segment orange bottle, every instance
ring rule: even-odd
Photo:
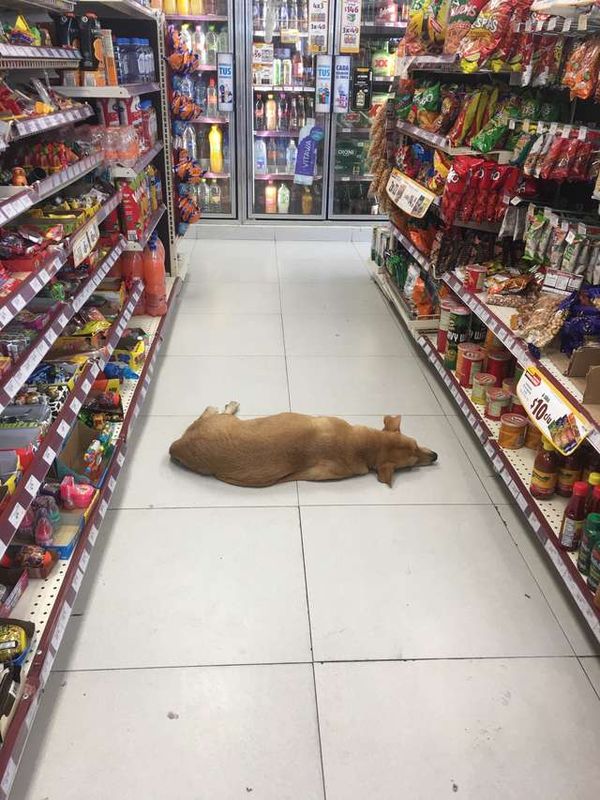
[[[160,252],[157,242],[159,237],[153,233],[143,254],[143,262],[146,300],[146,313],[152,316],[163,316],[167,310],[164,253]]]
[[[144,280],[144,265],[142,253],[138,251],[127,251],[121,255],[121,270],[123,279],[129,286],[133,280]],[[134,311],[134,315],[143,315],[145,312],[145,302],[144,293],[143,291]]]

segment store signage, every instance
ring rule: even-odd
[[[309,52],[314,53],[326,53],[328,45],[328,0],[309,0],[309,19],[308,42]]]
[[[333,98],[333,112],[336,113],[346,114],[349,110],[350,75],[351,61],[350,56],[336,56],[335,63]]]
[[[366,67],[355,67],[353,77],[352,102],[352,108],[356,111],[368,111],[371,107],[372,93],[372,73],[370,69]]]
[[[234,110],[233,97],[233,54],[225,52],[217,52],[217,79],[218,101],[218,110],[221,112],[231,112]]]
[[[328,55],[318,54],[316,60],[316,92],[315,113],[329,113],[331,109],[332,71],[332,56]]]
[[[387,184],[386,189],[388,195],[393,202],[403,211],[413,217],[422,218],[425,214],[436,197],[435,194],[430,191],[398,170],[393,169]]]
[[[355,54],[359,53],[360,47],[361,21],[361,10],[362,0],[343,0],[341,12],[341,24],[339,50],[343,54]]]
[[[572,405],[556,386],[552,383],[534,366],[530,366],[524,372],[517,385],[517,394],[530,419],[545,437],[550,440],[559,452],[565,455],[573,452],[591,431],[592,426]]]

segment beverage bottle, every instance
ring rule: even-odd
[[[260,0],[253,0],[252,7],[252,12],[253,30],[256,31],[261,29],[261,17]]]
[[[287,57],[282,60],[281,72],[282,70],[282,85],[289,87],[292,83],[292,63],[291,58]]]
[[[183,46],[188,52],[192,52],[192,37],[191,28],[188,23],[181,24],[180,35],[180,40]]]
[[[530,487],[530,493],[537,499],[549,499],[555,492],[558,475],[558,457],[555,449],[552,443],[548,439],[542,438],[542,448],[536,456],[534,463]]]
[[[265,105],[265,109],[266,131],[275,131],[277,128],[277,106],[273,95],[269,94],[267,97],[267,101]]]
[[[295,168],[297,153],[297,147],[293,139],[290,139],[286,151],[286,165],[285,172],[290,175],[295,173]]]
[[[146,314],[153,316],[161,316],[167,313],[164,250],[160,252],[157,242],[157,236],[155,232],[150,238],[147,246],[143,252],[143,263],[145,290],[145,302]]]
[[[273,61],[273,86],[280,86],[282,83],[282,61],[280,57],[275,57]]]
[[[229,45],[229,38],[227,26],[224,26],[218,35],[218,52],[227,52]]]
[[[592,506],[595,502],[595,488],[600,486],[600,472],[593,472],[589,474],[587,482],[589,487],[591,490],[589,493],[586,508],[586,513],[591,513],[593,509],[592,510]],[[600,511],[600,508],[597,510]]]
[[[137,49],[138,65],[140,80],[143,82],[148,82],[148,53],[144,43],[144,39],[140,38],[135,39]]]
[[[281,93],[279,97],[278,105],[277,110],[277,130],[288,130],[288,120],[287,103],[286,99],[285,94]]]
[[[586,443],[581,444],[581,448],[585,448],[583,457],[584,461],[582,480],[588,480],[589,476],[591,473],[600,471],[600,454],[596,450]]]
[[[213,25],[209,25],[208,31],[206,35],[207,65],[216,65],[217,61],[218,43],[218,38]]]
[[[297,50],[292,57],[292,81],[293,85],[299,86],[303,86],[304,74],[304,66],[302,56]]]
[[[192,45],[193,52],[197,54],[201,64],[205,64],[206,62],[205,35],[201,24],[196,24],[194,31]]]
[[[177,14],[177,9],[176,0],[163,0],[163,12],[169,15],[173,15]]]
[[[296,131],[298,128],[298,106],[296,97],[292,96],[289,102],[289,131]]]
[[[582,470],[581,457],[578,451],[577,451],[565,457],[559,468],[557,483],[557,494],[567,498],[572,496],[574,484],[581,479]]]
[[[277,147],[274,139],[270,138],[268,141],[267,150],[267,168],[269,173],[277,173]]]
[[[572,495],[565,510],[559,534],[559,544],[562,549],[569,551],[573,551],[578,548],[581,538],[582,531],[586,518],[586,502],[588,491],[588,485],[586,482],[576,481],[573,486]]]
[[[312,214],[313,210],[313,197],[309,186],[305,186],[304,191],[301,202],[302,214],[307,215]]]
[[[122,254],[121,259],[121,266],[122,276],[127,285],[130,286],[133,280],[144,280],[144,265],[142,253],[138,251],[130,251]],[[145,312],[145,305],[144,294],[143,292],[133,313],[137,315],[143,315]]]
[[[218,104],[217,91],[215,83],[215,79],[211,76],[207,89],[207,115],[211,117],[215,117],[218,112]]]
[[[260,12],[259,29],[264,31],[266,27],[268,8],[268,0],[260,0]]]
[[[301,32],[307,32],[308,28],[308,0],[300,0],[299,11],[299,24]]]
[[[290,193],[289,189],[286,184],[282,182],[278,190],[277,195],[277,212],[280,214],[287,214],[289,211]]]
[[[590,571],[591,555],[594,548],[600,539],[600,513],[592,513],[587,516],[582,532],[577,562],[578,569],[583,575],[588,575]]]
[[[299,130],[305,125],[306,121],[306,117],[305,104],[303,95],[298,96],[298,124],[297,126]]]
[[[222,132],[218,125],[211,125],[211,127],[208,138],[209,139],[210,155],[210,168],[212,173],[223,173]]]
[[[254,115],[254,126],[256,131],[263,131],[265,128],[265,111],[263,98],[261,94],[258,94],[255,104]]]
[[[198,202],[201,212],[208,212],[210,204],[209,199],[209,187],[206,179],[202,178],[198,187]]]
[[[194,160],[198,160],[198,153],[196,135],[195,129],[193,125],[187,124],[183,130],[182,139],[183,147],[186,151],[189,157]]]
[[[254,144],[254,166],[256,175],[263,175],[267,174],[267,154],[265,142],[263,138],[256,138]]]
[[[204,4],[203,0],[191,0],[190,4],[191,10],[191,16],[197,16],[205,14]]]
[[[305,112],[306,120],[314,119],[314,103],[313,98],[307,97],[305,100]]]
[[[128,49],[129,45],[129,39],[126,37],[117,37],[114,47],[117,76],[119,85],[134,82],[130,80],[129,59],[129,53]]]
[[[189,16],[191,13],[190,0],[176,0],[177,14],[183,16]]]
[[[286,139],[276,139],[277,147],[277,170],[283,173],[287,172],[286,171]]]
[[[265,213],[273,214],[277,213],[277,189],[273,182],[274,181],[269,181],[267,186],[265,189]]]
[[[288,21],[290,29],[294,30],[298,30],[298,5],[297,0],[290,0],[288,13],[289,17]]]
[[[313,60],[311,55],[305,55],[303,61],[303,78],[305,86],[314,86],[314,75]]]
[[[147,51],[148,67],[148,79],[150,82],[155,81],[156,77],[155,61],[154,56],[154,51],[150,43],[149,39],[145,38],[144,43]]]
[[[216,179],[212,179],[210,186],[209,201],[209,205],[211,213],[219,213],[221,210],[221,192],[220,188]]]
[[[281,3],[279,11],[279,26],[280,30],[288,29],[289,25],[289,15],[288,11],[287,0],[281,0]]]
[[[191,77],[185,76],[180,82],[179,86],[179,90],[180,94],[185,95],[193,101],[195,91],[194,82]]]

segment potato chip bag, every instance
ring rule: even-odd
[[[461,58],[461,67],[464,72],[471,73],[483,67],[491,56],[500,46],[503,41],[511,40],[512,22],[514,17],[519,15],[525,0],[488,0],[481,10],[458,48],[458,52]]]
[[[482,8],[485,4],[485,0],[472,0],[470,2],[463,0],[451,0],[449,9],[448,22],[444,44],[444,53],[451,55],[457,53],[460,43],[466,35]]]
[[[425,53],[427,49],[426,44],[426,17],[432,4],[433,0],[412,0],[409,10],[408,21],[404,41],[407,55],[416,55]]]
[[[453,147],[461,146],[471,126],[476,114],[481,94],[481,91],[475,90],[465,96],[463,103],[455,122],[447,137]]]

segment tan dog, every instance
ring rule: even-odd
[[[231,401],[221,415],[215,407],[209,407],[169,449],[171,458],[194,472],[215,477],[230,484],[251,487],[264,487],[287,481],[302,480],[320,481],[363,475],[374,469],[380,481],[392,486],[393,472],[398,469],[431,464],[437,460],[437,454],[429,449],[419,447],[415,440],[400,433],[400,416],[385,416],[383,431],[361,426],[354,426],[336,417],[318,417],[288,412],[256,419],[242,420],[235,418],[239,405]]]

